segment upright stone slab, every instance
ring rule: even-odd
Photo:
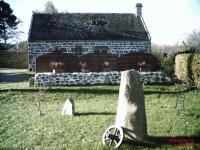
[[[34,81],[35,83],[34,77],[31,77],[29,80],[29,87],[33,87],[34,85]]]
[[[66,101],[66,103],[65,103],[62,111],[62,115],[71,116],[75,115],[74,114],[75,106],[74,107],[74,102],[72,98],[68,98]]]
[[[147,134],[147,127],[146,118],[145,107],[143,89],[142,85],[140,81],[140,77],[138,72],[134,70],[130,70],[122,72],[121,76],[121,80],[120,87],[118,104],[116,120],[116,125],[123,127],[125,133],[125,137],[131,140],[136,139],[140,140],[144,140],[146,138]]]

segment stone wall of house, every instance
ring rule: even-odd
[[[121,72],[115,72],[117,71],[114,72],[102,72],[96,73],[98,72],[82,73],[56,73],[58,74],[52,73],[37,73],[34,78],[36,87],[38,85],[85,85],[112,84],[120,84]],[[140,78],[145,84],[152,83],[163,83],[170,82],[170,79],[167,77],[161,72],[140,72],[141,78]]]
[[[132,52],[150,52],[151,50],[151,42],[149,41],[60,41],[56,42],[33,42],[29,43],[29,67],[33,70],[31,71],[35,71],[36,67],[36,58],[39,56],[50,53],[55,52],[70,53],[78,56],[90,53],[94,53],[95,51],[108,52],[106,53],[117,54],[118,56]]]

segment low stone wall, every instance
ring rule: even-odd
[[[140,80],[144,82],[144,84],[148,84],[161,83],[170,83],[171,81],[172,80],[168,77],[162,72],[140,72],[141,78]]]
[[[119,72],[97,72],[83,73],[79,73],[75,72],[73,73],[37,73],[34,78],[36,87],[37,86],[40,85],[93,85],[112,84],[119,84],[120,82],[121,73]],[[140,72],[141,77],[141,81],[144,81],[145,84],[152,83],[157,83],[170,82],[170,79],[165,76],[162,72]]]

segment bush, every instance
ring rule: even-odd
[[[189,64],[189,60],[191,56],[191,54],[180,54],[176,56],[175,61],[175,75],[176,75],[178,79],[185,81],[189,81],[190,79],[190,71]]]
[[[192,78],[196,87],[200,89],[200,54],[195,54],[192,58],[191,68],[192,74]]]
[[[7,51],[3,51],[5,52],[1,52],[0,57],[0,67],[3,68],[29,68],[27,67],[28,65],[28,56],[27,52],[21,52]]]
[[[200,88],[200,54],[196,54],[198,53],[194,54],[180,54],[176,56],[175,63],[175,74],[177,77],[179,79],[186,82],[190,83],[191,86],[197,86],[195,87]]]
[[[174,76],[174,72],[175,60],[175,55],[176,54],[172,53],[168,55],[167,58],[163,59],[161,62],[162,71],[166,73],[168,76],[173,77]]]

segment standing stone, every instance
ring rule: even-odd
[[[147,127],[146,118],[145,107],[143,90],[142,85],[140,81],[140,77],[138,72],[134,70],[130,70],[122,72],[121,79],[120,87],[118,104],[116,120],[116,125],[120,126],[124,129],[125,137],[131,140],[137,139],[139,140],[143,140],[146,138],[147,134]]]
[[[62,111],[62,115],[66,115],[73,116],[74,115],[75,105],[74,107],[74,102],[72,98],[68,98],[65,103]]]
[[[29,87],[33,87],[35,82],[34,76],[33,78],[32,76],[29,80]]]

